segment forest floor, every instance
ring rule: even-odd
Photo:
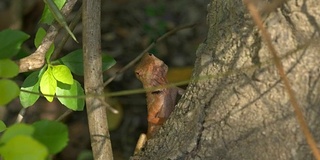
[[[117,72],[121,68],[131,61],[153,42],[159,37],[163,35],[167,32],[181,26],[195,24],[193,27],[179,31],[159,42],[149,52],[154,54],[165,62],[169,67],[170,75],[167,77],[173,82],[183,81],[190,77],[196,56],[196,50],[199,44],[205,41],[207,32],[207,25],[206,21],[207,7],[209,0],[183,0],[179,1],[159,0],[152,1],[142,0],[128,1],[130,0],[111,0],[113,1],[102,0],[101,28],[102,52],[111,56],[117,61],[116,65],[104,73],[106,79]],[[108,114],[110,120],[109,125],[111,132],[111,139],[114,155],[114,159],[118,160],[127,159],[132,155],[137,140],[140,134],[146,132],[147,127],[145,94],[136,94],[109,98],[108,101],[113,106],[119,110],[120,114],[116,115]],[[72,113],[63,121],[69,126],[69,145],[60,153],[54,157],[54,159],[65,160],[76,159],[81,154],[90,154],[90,142],[86,117],[86,111]],[[32,38],[39,26],[38,22],[43,10],[43,0],[30,0],[24,4],[27,11],[22,12],[21,29],[32,36],[25,46],[27,51],[34,51],[33,42]],[[40,99],[36,104],[28,108],[26,111],[24,122],[31,123],[40,119],[55,119],[63,114],[67,110],[57,101],[49,103],[44,99]],[[133,66],[118,77],[105,88],[105,93],[126,90],[140,89],[143,85],[135,78]],[[7,125],[13,124],[21,108],[19,102],[19,98],[5,107],[0,107],[0,119],[5,121]],[[15,22],[6,20],[9,17],[16,14],[14,10],[6,10],[10,5],[9,1],[3,1],[3,5],[0,1],[0,30],[10,27]],[[59,56],[62,56],[74,50],[81,48],[81,37],[82,27],[80,23],[75,29],[74,32],[80,43],[78,44],[70,40],[66,44],[62,52]],[[71,21],[80,5],[79,1],[73,12],[68,18]],[[17,82],[21,84],[26,76],[23,74],[17,78]],[[75,77],[81,82],[83,82],[83,77]]]

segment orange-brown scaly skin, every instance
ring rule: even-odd
[[[171,112],[173,111],[177,94],[177,88],[165,88],[157,89],[152,91],[148,91],[148,89],[168,85],[168,80],[167,82],[166,76],[168,69],[167,65],[162,61],[153,55],[151,54],[146,54],[137,66],[135,70],[136,75],[138,79],[142,82],[143,86],[147,91],[146,93],[147,97],[148,119],[148,126],[147,139],[151,138],[160,127],[168,118]]]

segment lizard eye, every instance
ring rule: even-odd
[[[151,92],[151,94],[159,94],[163,91],[159,90],[158,90]]]

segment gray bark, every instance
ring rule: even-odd
[[[259,32],[253,23],[242,1],[236,0],[212,0],[208,8],[208,25],[209,29],[207,40],[199,46],[192,81],[168,120],[155,137],[147,142],[146,148],[132,159],[241,159],[245,160],[282,159],[313,159],[312,153],[298,124],[288,97],[279,76],[268,49],[262,41]],[[309,127],[317,142],[320,140],[319,110],[320,102],[319,96],[320,88],[319,80],[320,48],[319,44],[320,0],[290,0],[270,11],[265,8],[272,5],[264,1],[256,1],[260,10],[265,11],[263,15],[266,28],[271,35],[273,44],[282,58],[282,62],[295,94],[301,106]]]
[[[83,19],[83,48],[84,70],[84,86],[86,95],[103,95],[102,59],[101,50],[101,30],[100,26],[101,16],[101,0],[95,0],[93,1],[89,0],[84,0],[82,9],[83,13],[82,15]],[[90,96],[86,98],[86,103],[88,122],[93,156],[95,160],[112,160],[113,158],[109,131],[108,130],[106,108],[103,102],[105,98],[97,97]]]

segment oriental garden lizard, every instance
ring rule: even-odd
[[[168,118],[173,110],[175,105],[176,101],[177,94],[183,94],[184,90],[177,87],[169,87],[168,84],[169,84],[166,75],[168,70],[168,66],[161,60],[156,57],[152,54],[145,54],[140,62],[137,66],[135,70],[136,77],[142,82],[144,89],[146,89],[147,104],[148,116],[147,121],[148,119],[148,124],[147,139],[152,138],[157,131]]]

